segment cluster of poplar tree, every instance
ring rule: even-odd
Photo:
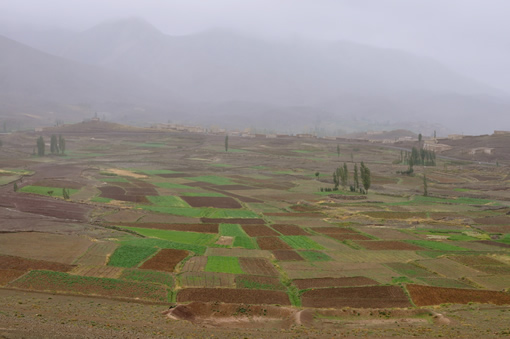
[[[400,157],[400,163],[404,164],[415,165],[436,166],[436,155],[434,151],[424,150],[426,149],[413,147],[411,152],[401,150]]]
[[[56,135],[52,135],[50,141],[50,150],[51,154],[64,154],[66,146],[65,139],[60,135],[57,137]],[[44,139],[41,135],[37,140],[36,144],[37,150],[37,155],[40,156],[44,156],[45,154],[45,143]],[[34,153],[35,155],[35,151],[34,149]]]
[[[354,192],[358,192],[366,194],[371,185],[371,173],[367,166],[362,162],[361,163],[359,169],[356,163],[354,165],[353,177],[353,181],[350,187],[350,191]],[[336,191],[341,184],[345,190],[348,184],[349,178],[349,173],[348,168],[346,163],[344,163],[343,166],[337,168],[333,173],[333,180],[334,186],[333,190]],[[362,184],[360,186],[360,178]]]

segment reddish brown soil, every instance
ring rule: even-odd
[[[477,241],[477,242],[482,243],[488,245],[496,246],[497,247],[510,248],[510,244],[500,243],[493,241],[485,240]]]
[[[100,197],[108,198],[116,200],[123,201],[141,203],[150,203],[144,195],[132,194],[128,194],[128,192],[122,188],[117,186],[104,186],[106,187],[101,187],[97,188],[101,191]]]
[[[173,272],[176,265],[189,255],[188,251],[183,250],[169,249],[161,249],[157,254],[148,260],[143,263],[139,268],[141,269],[145,269],[161,271]]]
[[[242,270],[248,274],[256,275],[277,276],[279,275],[278,271],[274,267],[267,259],[261,258],[241,257],[243,258],[239,258],[239,262]]]
[[[473,266],[486,265],[504,265],[504,263],[493,258],[481,255],[476,255],[464,256],[460,255],[458,256],[449,256],[449,258],[468,266],[473,267]]]
[[[184,231],[203,233],[218,233],[218,224],[186,224],[181,223],[177,224],[155,223],[146,223],[142,222],[140,223],[109,223],[112,225],[135,227],[146,228],[167,230]]]
[[[219,289],[212,288],[189,288],[180,291],[177,296],[177,301],[180,302],[194,301],[211,302],[237,303],[256,304],[269,304],[290,305],[290,301],[286,293],[278,291],[248,290],[249,289],[227,289],[223,288]]]
[[[180,198],[187,202],[190,206],[195,207],[204,207],[225,208],[238,209],[243,207],[237,201],[232,198],[228,197],[212,197],[190,196],[181,196]]]
[[[277,260],[282,261],[302,261],[304,260],[296,251],[292,250],[274,250],[276,251],[272,251],[272,252]]]
[[[306,205],[300,204],[302,205],[296,205],[290,206],[291,209],[297,212],[313,212],[319,210],[320,208],[316,206],[312,205]]]
[[[265,250],[290,250],[293,248],[287,244],[277,237],[259,237],[258,239],[257,237],[257,242],[260,249]]]
[[[320,213],[264,213],[264,215],[268,216],[287,217],[300,217],[319,218],[324,217],[324,215]]]
[[[477,227],[482,229],[483,231],[491,233],[510,233],[510,225],[488,226],[484,225],[482,226],[477,226]]]
[[[308,307],[333,307],[331,308],[346,307],[375,308],[394,307],[412,307],[404,291],[399,286],[368,286],[366,287],[353,287],[335,288],[317,289],[304,292],[302,296],[302,305]]]
[[[415,217],[422,218],[426,218],[427,216],[425,212],[399,212],[379,211],[375,211],[371,212],[364,212],[363,214],[373,218],[392,219],[404,219],[417,218]]]
[[[79,204],[66,201],[59,199],[21,193],[19,194],[9,192],[9,193],[0,193],[0,207],[12,208],[24,212],[54,217],[61,219],[66,219],[82,221],[88,221],[87,215],[91,210],[90,206],[83,204]]]
[[[413,251],[418,250],[423,250],[423,248],[412,244],[396,241],[356,241],[356,243],[360,245],[369,250],[409,250]]]
[[[294,225],[282,224],[275,224],[270,226],[272,227],[272,228],[284,235],[310,235],[310,234],[298,226]]]
[[[365,277],[357,276],[359,277],[328,278],[324,278],[302,279],[294,280],[293,283],[300,289],[318,288],[337,287],[361,286],[372,285],[376,285],[379,283],[372,279]]]
[[[466,289],[434,287],[410,284],[412,285],[407,285],[407,289],[414,303],[418,306],[439,305],[445,303],[466,304],[470,302],[489,303],[500,305],[510,304],[510,294],[497,291],[490,291]]]
[[[222,223],[243,224],[265,224],[265,222],[263,219],[247,218],[201,218],[201,222],[204,223],[210,223],[217,224]]]
[[[354,233],[358,233],[353,230],[349,228],[335,227],[315,227],[314,226],[313,231],[323,234],[329,234],[327,235],[333,234],[337,234]]]
[[[0,255],[0,269],[7,269],[27,271],[30,270],[47,270],[63,272],[67,272],[73,269],[76,266],[61,263],[39,260],[32,260],[14,256]]]
[[[67,180],[48,179],[44,179],[34,183],[33,185],[37,186],[54,187],[58,188],[75,189],[80,189],[85,186],[79,182]]]
[[[343,234],[324,234],[330,237],[340,241],[347,240],[370,240],[372,239],[368,237],[360,234],[352,233],[347,233]]]
[[[280,282],[278,278],[266,276],[250,275],[238,275],[235,279],[237,289],[238,288],[253,288],[253,286],[260,286],[261,289],[278,290],[285,290],[285,288]]]
[[[243,185],[238,185],[235,184],[231,185],[218,185],[214,187],[221,190],[247,190],[258,189],[260,188]]]
[[[279,236],[279,234],[267,226],[263,225],[243,225],[242,227],[245,232],[250,236],[252,237],[265,236]]]
[[[23,270],[7,269],[0,269],[0,286],[6,285],[8,283],[16,279],[26,273],[27,272]]]
[[[510,217],[506,216],[496,216],[498,217],[493,217],[477,218],[473,219],[476,223],[486,225],[510,225]]]

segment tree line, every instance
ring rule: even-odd
[[[359,192],[363,194],[367,194],[369,189],[371,185],[371,171],[362,161],[359,168],[355,162],[354,166],[352,182],[349,186],[351,192]],[[349,172],[348,168],[347,163],[344,163],[343,166],[338,167],[333,173],[333,180],[334,188],[320,188],[321,192],[337,191],[340,185],[346,190],[349,183]]]
[[[51,135],[50,144],[50,150],[51,154],[59,154],[63,155],[65,151],[66,147],[65,139],[61,135],[55,136],[57,135]],[[45,149],[46,145],[43,137],[41,136],[37,139],[36,143],[37,153],[38,156],[44,156],[45,154]],[[35,155],[35,151],[34,149],[34,153]]]

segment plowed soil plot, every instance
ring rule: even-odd
[[[271,226],[271,227],[277,231],[284,235],[310,235],[310,234],[298,226],[294,225],[282,224],[275,224]]]
[[[0,234],[0,254],[9,255],[15,255],[27,258],[70,264],[72,263],[87,250],[92,243],[89,239],[83,236],[71,236],[56,234],[29,232],[21,233],[8,233]]]
[[[248,190],[259,189],[258,187],[254,187],[242,185],[237,185],[235,184],[231,185],[218,185],[214,187],[220,190]]]
[[[188,177],[189,175],[190,174],[182,173],[168,173],[166,174],[157,174],[157,176],[165,178],[177,178]]]
[[[123,201],[141,203],[149,203],[145,196],[141,195],[127,195],[127,192],[123,188],[115,186],[97,187],[101,192],[100,197],[108,198],[116,200]]]
[[[379,284],[376,281],[366,277],[345,277],[343,278],[324,278],[302,279],[294,280],[293,283],[300,289],[318,288],[337,287],[359,286],[374,285]]]
[[[91,211],[91,207],[84,204],[79,204],[66,201],[59,199],[55,199],[47,197],[23,194],[0,194],[0,207],[12,208],[24,212],[31,213],[53,217],[61,219],[65,219],[76,220],[85,222],[88,221],[87,215]]]
[[[292,250],[274,250],[276,251],[272,251],[272,252],[277,260],[282,261],[303,261],[304,259],[296,252]]]
[[[412,284],[406,286],[414,303],[418,306],[422,306],[437,305],[445,303],[449,303],[466,304],[470,302],[489,303],[500,305],[510,304],[510,294],[497,291],[489,291],[465,289],[449,288],[436,287],[417,285]]]
[[[404,292],[399,286],[368,286],[366,287],[356,287],[334,288],[310,290],[303,293],[302,298],[302,304],[306,307],[334,308],[347,307],[372,308],[403,307],[410,307],[411,305]]]
[[[201,222],[204,223],[210,223],[217,224],[221,223],[240,224],[265,224],[265,222],[263,219],[247,218],[201,218]]]
[[[222,208],[226,208],[237,209],[243,207],[237,201],[232,198],[228,197],[212,197],[190,196],[181,196],[181,200],[182,199],[187,202],[190,206],[195,207],[207,207]]]
[[[234,278],[235,280],[235,275],[226,273],[210,272],[185,272],[180,275],[180,282],[183,287],[201,287],[205,288],[224,287],[234,287],[235,285]]]
[[[493,217],[477,218],[473,219],[476,223],[486,225],[510,225],[510,217],[506,216],[496,216],[498,217]]]
[[[330,237],[340,241],[349,240],[371,240],[370,238],[360,234],[354,233],[347,233],[343,234],[324,234]]]
[[[258,239],[257,237],[257,242],[260,249],[265,250],[290,250],[293,248],[287,244],[277,237],[259,237]]]
[[[409,250],[413,251],[418,250],[424,250],[424,249],[415,245],[397,241],[356,241],[356,243],[362,246],[367,249],[372,250]]]
[[[0,255],[0,269],[10,269],[26,271],[39,269],[40,270],[47,270],[65,272],[72,270],[76,266],[61,263],[39,260],[32,260],[14,256]]]
[[[118,247],[118,243],[112,242],[97,242],[91,245],[85,254],[77,260],[76,260],[75,264],[82,265],[95,266],[106,265],[107,259],[114,251]]]
[[[270,228],[264,225],[243,225],[242,227],[245,232],[251,237],[268,236],[279,236],[279,234]]]
[[[278,276],[278,273],[274,267],[267,259],[261,258],[249,258],[243,257],[245,258],[239,258],[239,262],[242,270],[249,274],[255,275]]]
[[[250,290],[248,289],[223,289],[205,288],[201,289],[197,288],[191,288],[189,289],[184,289],[179,292],[177,296],[177,301],[180,302],[196,301],[207,302],[242,303],[247,304],[269,304],[290,305],[289,299],[286,293],[278,291]]]
[[[6,285],[8,283],[16,279],[26,273],[27,272],[22,270],[6,269],[0,269],[0,286]]]
[[[265,276],[249,275],[239,275],[235,277],[236,288],[253,289],[280,290],[285,290],[285,288],[280,282],[278,278]]]
[[[53,187],[57,188],[76,189],[80,189],[85,186],[79,182],[67,180],[47,179],[44,179],[32,184],[35,186]]]
[[[334,234],[339,234],[354,233],[356,234],[357,232],[353,230],[348,228],[336,227],[315,227],[314,226],[313,231],[323,234],[329,234],[327,235]]]
[[[182,231],[202,233],[218,233],[218,224],[184,224],[150,223],[145,223],[112,223],[112,225],[117,225],[133,227],[147,228],[156,229],[169,230]]]
[[[193,257],[188,260],[184,265],[182,271],[185,272],[197,272],[204,271],[205,268],[207,263],[207,257],[203,256],[199,256],[201,257]]]
[[[289,218],[296,217],[300,217],[315,218],[319,218],[324,217],[324,215],[320,213],[313,213],[309,212],[307,213],[265,213],[263,214],[267,216],[286,217],[291,217]]]
[[[176,265],[181,261],[188,256],[188,252],[184,250],[168,249],[161,249],[157,254],[148,260],[143,263],[139,268],[142,269],[161,271],[173,272]]]
[[[508,248],[510,248],[510,244],[500,243],[492,241],[484,240],[476,242],[481,243],[488,245],[499,247]]]

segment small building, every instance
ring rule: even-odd
[[[506,131],[500,130],[499,131],[495,130],[494,133],[494,135],[510,135],[510,131]]]
[[[444,144],[434,143],[425,143],[423,147],[423,149],[430,151],[432,151],[436,153],[440,153],[452,149],[452,146]]]
[[[471,155],[474,155],[480,153],[488,154],[491,155],[494,149],[495,148],[481,147],[477,147],[479,148],[474,148],[469,151],[470,156]]]
[[[463,135],[455,134],[450,134],[449,136],[448,134],[448,139],[453,140],[458,140],[463,139],[464,136]]]

